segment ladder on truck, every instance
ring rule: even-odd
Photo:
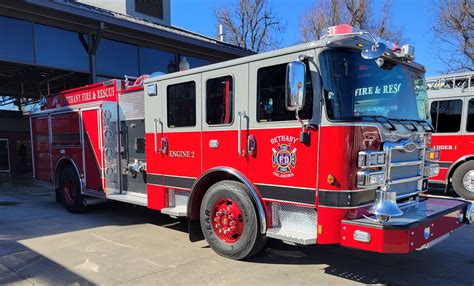
[[[426,77],[426,86],[428,91],[433,90],[446,90],[461,89],[461,91],[474,89],[474,72],[464,72],[466,73],[461,73],[442,75],[430,77]]]

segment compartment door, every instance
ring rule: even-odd
[[[146,189],[148,204],[148,208],[159,210],[165,207],[165,194],[163,184],[163,168],[164,170],[163,159],[164,155],[161,151],[161,141],[163,137],[163,122],[164,118],[163,113],[163,98],[165,95],[162,90],[161,86],[162,86],[161,82],[154,82],[146,84],[145,88],[145,96],[144,100],[145,104],[145,130],[146,178]]]
[[[50,131],[49,120],[48,116],[43,116],[39,117],[34,117],[30,118],[31,122],[32,146],[32,152],[34,178],[37,180],[52,182],[52,171],[50,151]]]

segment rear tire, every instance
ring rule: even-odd
[[[455,171],[452,178],[452,185],[455,192],[460,196],[465,199],[470,200],[474,200],[474,161],[468,161],[459,166]]]
[[[201,228],[204,235],[211,248],[218,254],[224,257],[239,260],[253,256],[263,248],[266,242],[266,238],[260,233],[258,220],[254,205],[247,193],[246,188],[242,183],[228,180],[215,183],[205,194],[200,207],[200,216]]]
[[[60,171],[59,187],[59,192],[61,196],[61,200],[68,211],[72,213],[81,213],[85,211],[84,198],[81,192],[81,187],[80,183],[79,178],[75,169],[73,166],[67,166]]]

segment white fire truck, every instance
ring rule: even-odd
[[[461,200],[423,197],[429,177],[438,174],[438,151],[429,147],[432,129],[429,120],[423,67],[413,61],[413,49],[409,46],[389,48],[365,32],[352,33],[347,26],[331,28],[332,33],[318,41],[270,52],[170,74],[155,74],[130,86],[123,81],[113,80],[66,91],[50,97],[44,109],[30,116],[35,179],[52,182],[58,198],[70,212],[82,212],[87,206],[109,199],[144,206],[174,217],[188,217],[190,241],[205,239],[218,254],[235,259],[244,259],[260,251],[269,237],[295,244],[339,244],[347,247],[383,253],[405,253],[430,247],[448,236],[461,225],[471,222],[471,203]]]
[[[429,102],[432,121],[435,131],[432,138],[432,145],[440,150],[440,171],[439,175],[430,179],[430,182],[443,184],[446,192],[451,186],[457,194],[466,199],[474,200],[474,72],[461,73],[437,76],[427,78],[427,85]]]

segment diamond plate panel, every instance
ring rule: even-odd
[[[316,231],[317,225],[317,213],[315,209],[285,204],[272,203],[270,207],[272,212],[272,228],[267,230],[267,236],[270,237],[282,240],[306,245],[315,243],[317,235]]]

